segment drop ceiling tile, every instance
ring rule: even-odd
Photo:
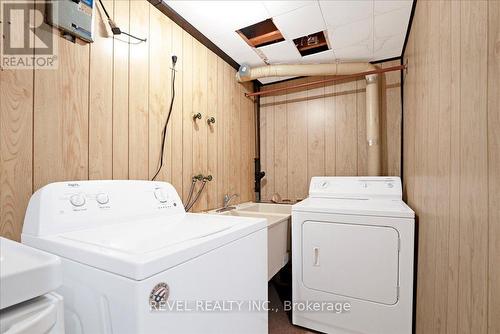
[[[359,44],[361,45],[356,45],[340,49],[334,49],[335,55],[338,61],[371,61],[373,57],[372,46],[364,44]]]
[[[373,58],[378,60],[401,56],[402,48],[404,41],[405,36],[396,35],[388,37],[374,40],[374,49]]]
[[[294,44],[293,41],[285,40],[285,41],[278,43],[273,44],[259,48],[267,57],[271,64],[282,63],[295,63],[300,60],[301,56]]]
[[[374,19],[374,38],[376,39],[394,35],[397,34],[405,36],[408,24],[411,11],[411,7],[409,8],[404,8],[389,12],[380,15],[376,15]]]
[[[263,62],[248,44],[244,41],[241,38],[236,32],[229,30],[213,30],[207,29],[204,35],[213,42],[234,60],[241,64],[241,63],[245,62],[250,63],[256,63],[261,64]]]
[[[268,11],[269,15],[273,17],[284,14],[299,8],[316,2],[315,0],[311,0],[307,1],[264,1],[262,2]]]
[[[232,50],[239,51],[245,49],[252,50],[248,45],[236,32],[232,31],[209,31],[205,36],[213,41],[217,41],[219,47],[227,48]]]
[[[373,39],[373,18],[369,18],[350,24],[343,25],[336,28],[332,28],[328,27],[328,35],[330,46],[335,49],[339,49],[348,47],[356,44],[367,43],[371,42]]]
[[[249,1],[174,1],[170,0],[165,2],[196,28],[203,33],[206,29],[215,29],[223,27],[230,30],[234,31],[269,18],[269,14],[264,6],[261,2]]]
[[[240,65],[244,63],[249,65],[252,66],[260,66],[265,64],[263,60],[251,49],[249,50],[234,51],[228,54],[232,59],[237,60],[237,61]]]
[[[326,27],[318,3],[313,3],[284,14],[272,18],[274,22],[285,38],[290,40],[317,32],[326,30]]]
[[[330,63],[334,63],[336,59],[333,50],[328,50],[322,52],[310,55],[303,57],[302,56],[301,63],[310,64]]]
[[[411,11],[413,0],[376,0],[374,3],[374,14],[377,15],[396,10],[409,7]]]
[[[329,1],[319,1],[322,12],[327,25],[332,27],[336,27],[372,17],[373,15],[373,0],[369,0],[345,1],[347,0],[339,1]]]

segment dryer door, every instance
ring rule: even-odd
[[[338,295],[344,297],[349,297],[389,305],[395,304],[398,300],[399,235],[396,229],[387,227],[328,222],[307,221],[302,224],[302,278],[304,285],[308,288]]]

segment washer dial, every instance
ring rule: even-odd
[[[99,204],[103,205],[108,203],[109,201],[109,196],[107,194],[103,193],[98,193],[96,196],[96,200]]]
[[[75,194],[70,197],[70,202],[73,206],[78,207],[80,207],[84,205],[86,201],[85,202],[85,197],[81,194]]]
[[[164,190],[165,189],[160,188],[156,188],[154,191],[155,198],[161,203],[163,203],[167,202],[169,196],[168,195]]]

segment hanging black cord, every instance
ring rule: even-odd
[[[145,38],[140,38],[126,32],[122,31],[121,30],[111,18],[104,5],[102,1],[103,0],[99,0],[99,2],[108,20],[108,22],[111,28],[113,35],[118,35],[123,34],[142,42],[146,42],[148,40]]]
[[[172,75],[171,90],[172,94],[170,103],[169,110],[166,121],[163,128],[162,133],[161,147],[160,151],[159,166],[155,174],[152,179],[152,182],[156,178],[160,171],[163,166],[163,160],[165,144],[166,139],[167,127],[172,113],[174,100],[175,100],[175,75],[176,77],[175,65],[177,60],[177,56],[173,55],[175,56],[172,56],[172,69],[171,67]]]
[[[148,40],[146,39],[139,38],[126,32],[121,31],[121,34],[123,34],[133,38],[141,42],[145,42]]]
[[[109,21],[111,19],[110,16],[107,11],[103,3],[102,4],[102,0],[99,0],[99,2],[104,11],[105,14]]]

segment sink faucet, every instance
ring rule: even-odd
[[[238,194],[234,194],[232,195],[226,194],[225,196],[224,194],[223,208],[227,208],[230,202],[235,198],[239,196]]]
[[[218,212],[222,212],[231,210],[237,208],[233,206],[229,206],[229,203],[235,198],[239,196],[238,194],[228,195],[230,194],[225,194],[223,200],[223,207],[220,209],[216,211]]]

